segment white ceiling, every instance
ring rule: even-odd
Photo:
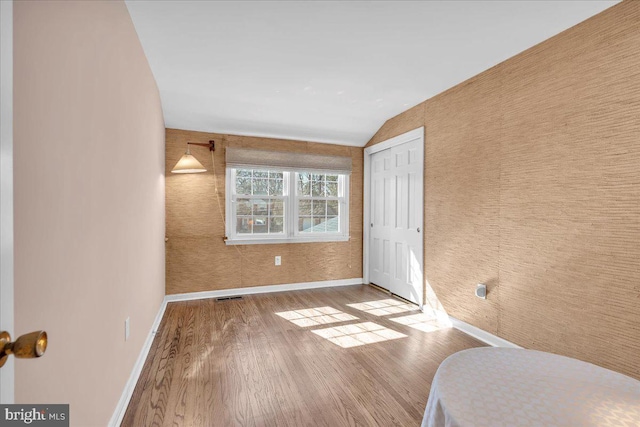
[[[568,28],[613,5],[615,1],[435,1],[384,2],[346,1],[321,2],[267,1],[130,1],[126,2],[159,88],[167,127],[211,132],[266,136],[363,146],[386,120],[413,106]]]

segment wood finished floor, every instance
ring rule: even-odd
[[[242,299],[219,302],[212,299],[169,303],[121,426],[376,426],[419,426],[429,394],[429,386],[439,364],[452,353],[484,344],[455,329],[448,328],[431,331],[432,322],[412,327],[395,322],[394,318],[415,322],[417,310],[387,315],[384,308],[365,311],[346,305],[390,299],[388,295],[370,286],[353,286],[246,296]],[[319,307],[323,313],[303,311]],[[333,322],[309,326],[305,324]],[[401,311],[403,307],[386,310]],[[372,343],[349,347],[364,342]]]

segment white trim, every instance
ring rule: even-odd
[[[369,147],[365,148],[364,153],[363,212],[363,279],[365,284],[369,284],[369,250],[370,228],[370,211],[371,191],[370,187],[371,171],[371,155],[378,152],[418,139],[422,139],[424,144],[424,126],[423,126],[410,131]],[[424,154],[423,156],[423,190],[424,188]],[[424,237],[423,239],[423,255],[424,253]],[[423,213],[423,223],[424,221],[424,211]],[[422,228],[424,229],[424,223]]]
[[[424,126],[420,127],[402,134],[366,148],[364,151],[366,155],[370,155],[411,141],[424,137]]]
[[[158,329],[166,308],[167,300],[165,296],[153,323],[150,331],[137,359],[110,421],[108,427],[118,427],[121,423],[133,393],[136,386],[152,345],[153,341]]]
[[[370,227],[370,207],[371,191],[370,187],[371,171],[371,155],[366,148],[364,152],[363,181],[363,281],[366,285],[370,283],[369,274],[369,251]]]
[[[235,179],[237,167],[226,167],[225,178],[225,224],[226,245],[280,244],[291,243],[342,242],[350,240],[350,229],[349,225],[350,213],[350,175],[336,172],[334,174],[339,175],[339,195],[335,197],[309,198],[311,199],[334,200],[340,204],[340,230],[336,233],[298,233],[298,200],[304,199],[296,194],[296,181],[299,171],[282,168],[277,169],[271,168],[263,168],[269,170],[283,172],[283,196],[266,196],[272,198],[282,200],[284,205],[284,232],[280,234],[236,234],[236,222],[237,196],[235,192]],[[258,198],[261,196],[241,196],[241,198]]]
[[[362,278],[356,278],[352,279],[345,279],[298,283],[260,286],[241,288],[236,288],[212,291],[198,292],[168,295],[164,298],[166,302],[184,301],[191,300],[236,296],[243,295],[267,293],[288,291],[312,289],[330,287],[359,285],[363,284]]]
[[[224,230],[225,242],[228,246],[229,238],[235,234],[235,225],[231,225],[233,218],[233,212],[231,208],[233,204],[234,199],[233,194],[233,188],[231,185],[231,181],[236,179],[234,177],[233,168],[229,168],[225,166],[224,179],[224,186],[225,184],[224,193],[224,221],[225,225]]]
[[[494,347],[521,348],[523,348],[513,343],[472,325],[451,316],[448,317],[453,327],[469,335]]]
[[[0,130],[0,246],[0,329],[5,330],[15,336],[14,325],[14,276],[13,189],[13,1],[0,1]],[[0,404],[11,404],[15,402],[14,385],[15,381],[14,364],[14,358],[10,357],[0,372]]]
[[[261,244],[280,244],[303,243],[326,242],[342,242],[351,240],[349,236],[330,234],[331,235],[317,233],[319,234],[314,237],[281,238],[262,238],[258,239],[254,238],[243,238],[229,239],[225,240],[225,245],[238,245]]]

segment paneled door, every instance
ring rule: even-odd
[[[423,232],[422,228],[423,214],[423,164],[424,148],[422,138],[418,138],[372,154],[370,164],[370,182],[371,196],[370,200],[369,277],[371,282],[397,295],[422,306],[423,288]]]
[[[388,149],[371,155],[371,176],[370,231],[370,281],[383,288],[391,290],[391,241],[392,227],[391,215],[392,211],[391,192],[393,178],[392,158],[393,160],[392,149]]]

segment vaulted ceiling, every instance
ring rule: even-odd
[[[212,132],[254,135],[363,146],[387,119],[582,21],[616,3],[612,1],[366,1],[301,2],[287,1],[148,1],[126,1],[159,88],[167,127]]]

